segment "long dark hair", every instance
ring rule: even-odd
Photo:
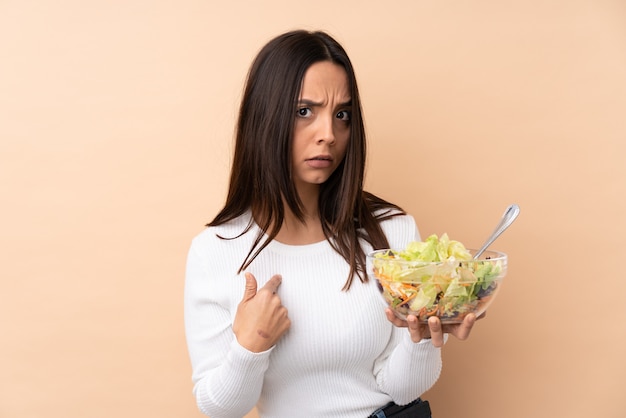
[[[278,233],[283,223],[286,203],[297,218],[304,222],[302,205],[291,176],[292,160],[292,138],[297,105],[305,72],[312,64],[322,61],[330,61],[343,67],[348,75],[351,103],[351,116],[350,137],[345,158],[326,182],[320,186],[319,213],[324,233],[331,246],[350,264],[350,273],[343,290],[348,290],[356,273],[362,282],[368,279],[365,270],[365,253],[358,238],[363,238],[376,249],[389,247],[379,223],[393,216],[404,213],[401,208],[363,190],[366,150],[366,141],[360,100],[354,71],[350,59],[341,45],[325,32],[297,30],[285,33],[273,39],[260,50],[249,71],[238,118],[234,155],[227,198],[224,207],[207,226],[217,226],[233,220],[250,210],[261,231],[238,271],[242,272]],[[251,222],[241,235],[250,230]],[[269,236],[263,242],[263,231]]]

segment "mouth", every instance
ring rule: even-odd
[[[314,169],[325,169],[329,168],[333,166],[333,160],[332,156],[328,155],[319,155],[305,160],[308,166]]]
[[[332,162],[333,160],[332,156],[328,155],[320,155],[307,159],[307,161],[325,161]]]

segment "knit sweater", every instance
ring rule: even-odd
[[[249,214],[221,226],[207,228],[193,239],[188,256],[185,287],[185,328],[192,368],[193,392],[200,410],[212,418],[240,418],[256,406],[262,418],[325,417],[363,418],[392,400],[399,404],[409,403],[431,387],[439,377],[441,369],[441,352],[427,340],[413,343],[406,329],[393,326],[385,317],[383,303],[373,279],[363,284],[356,277],[349,291],[341,291],[349,272],[349,265],[326,241],[296,246],[273,241],[260,253],[247,270],[255,276],[260,289],[275,273],[283,276],[277,292],[291,319],[291,327],[273,347],[262,353],[249,352],[239,344],[232,330],[236,309],[244,294],[245,277],[237,272],[259,231],[257,226],[240,236],[250,220]],[[413,217],[403,214],[381,223],[391,248],[404,248],[409,241],[420,239]]]

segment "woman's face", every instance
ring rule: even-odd
[[[346,71],[340,66],[328,61],[323,61],[311,65],[305,74],[295,116],[292,153],[292,173],[296,188],[302,193],[310,186],[322,184],[328,179],[344,158],[350,136],[351,100]]]

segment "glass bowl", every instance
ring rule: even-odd
[[[426,323],[429,317],[438,316],[442,323],[460,323],[467,314],[472,313],[478,316],[485,312],[497,295],[507,270],[507,255],[500,252],[487,250],[476,260],[461,261],[457,260],[450,260],[439,262],[409,261],[398,256],[399,251],[388,249],[374,251],[367,255],[367,272],[370,279],[375,280],[383,299],[399,318],[404,319],[410,314],[417,316],[420,322]],[[477,250],[467,249],[473,257]]]

